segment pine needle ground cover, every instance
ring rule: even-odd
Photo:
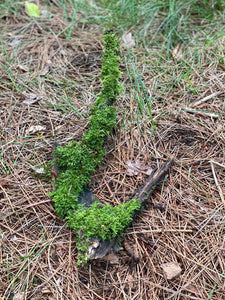
[[[0,294],[2,298],[43,299],[224,299],[224,167],[225,163],[224,120],[224,21],[222,1],[204,1],[204,5],[196,1],[123,1],[120,6],[116,1],[96,1],[88,2],[58,1],[41,3],[41,18],[33,19],[26,14],[23,3],[16,1],[2,1],[1,8],[1,49],[0,144],[0,196],[0,261],[1,265]],[[77,266],[77,252],[75,235],[57,215],[49,193],[54,190],[52,174],[46,170],[48,162],[52,160],[52,148],[56,140],[63,146],[80,141],[88,131],[90,113],[103,86],[101,79],[103,40],[103,30],[111,15],[118,18],[114,25],[122,46],[120,67],[122,72],[121,84],[123,88],[115,105],[117,112],[117,129],[108,136],[103,161],[91,178],[90,188],[102,203],[116,207],[126,201],[146,178],[149,169],[157,167],[172,154],[176,157],[176,162],[161,188],[156,189],[149,204],[126,232],[123,247],[114,257],[93,262],[86,267]],[[183,271],[178,277],[168,280],[163,271],[162,264],[177,262]],[[125,44],[129,32],[134,42],[132,48],[128,48]],[[140,166],[135,170],[129,166]]]

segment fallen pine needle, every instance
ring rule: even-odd
[[[215,171],[214,166],[215,161],[214,163],[214,161],[210,161],[210,163],[214,179],[214,180],[216,184],[216,186],[218,190],[220,197],[225,207],[225,201],[222,190],[218,182]]]
[[[166,230],[162,229],[156,229],[154,230],[147,230],[137,231],[133,231],[126,234],[130,234],[128,235],[132,234],[136,234],[151,233],[156,233],[171,232],[178,232],[191,233],[194,231],[191,229],[170,229]]]
[[[208,96],[207,96],[193,104],[193,105],[190,106],[195,107],[209,100],[214,97],[215,97],[221,93],[221,91],[218,91],[214,93]]]

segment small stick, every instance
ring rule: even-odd
[[[130,198],[131,199],[140,199],[142,203],[142,205],[146,204],[146,203],[149,199],[149,198],[157,184],[162,180],[167,173],[169,169],[173,163],[174,162],[174,158],[171,158],[166,161],[166,162],[160,169],[156,170],[155,169],[152,173],[146,180],[135,192]]]
[[[220,91],[218,91],[214,93],[205,97],[202,99],[192,104],[191,107],[195,107],[205,102],[218,95],[222,92]]]
[[[218,114],[202,111],[198,110],[194,110],[186,108],[184,109],[181,110],[181,111],[189,113],[193,113],[207,116],[213,118],[217,118],[221,115],[218,113]]]
[[[209,162],[217,165],[223,168],[225,168],[225,165],[219,163],[215,161],[210,160],[212,161]]]
[[[13,212],[14,214],[15,212],[15,210],[13,206],[9,196],[4,187],[0,184],[0,187],[3,192],[5,195],[10,205]]]
[[[137,231],[133,231],[125,234],[131,235],[132,234],[137,234],[152,233],[157,233],[172,232],[190,233],[194,232],[193,231],[192,229],[167,229],[169,230],[161,229],[157,229],[153,230],[147,230]]]

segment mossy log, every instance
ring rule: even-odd
[[[134,193],[127,201],[129,201],[132,199],[138,199],[141,201],[141,205],[139,209],[133,211],[133,215],[131,220],[127,227],[130,226],[142,209],[148,202],[152,193],[156,187],[165,176],[168,172],[174,161],[174,159],[170,158],[163,164],[161,168],[155,169],[152,173],[138,189]],[[108,253],[112,251],[116,251],[119,249],[118,245],[120,242],[121,235],[115,237],[111,240],[104,240],[99,237],[92,237],[90,241],[91,242],[87,250],[86,254],[89,259],[97,259],[105,257]],[[92,201],[96,201],[96,197],[88,189],[80,197],[80,201],[87,206],[90,206]],[[82,240],[82,233],[80,233],[80,237]]]
[[[101,162],[105,153],[104,145],[112,129],[116,127],[116,109],[114,104],[121,89],[119,83],[119,79],[121,75],[119,68],[119,44],[113,31],[106,31],[104,35],[102,67],[102,80],[103,86],[99,95],[96,100],[94,105],[91,110],[88,130],[80,141],[71,141],[65,146],[57,146],[54,152],[53,165],[57,166],[58,172],[54,182],[55,190],[50,193],[57,213],[62,218],[63,218],[76,234],[77,248],[79,252],[78,263],[86,263],[88,259],[86,255],[87,250],[91,243],[91,239],[96,236],[100,237],[104,240],[112,240],[123,233],[123,229],[130,223],[134,211],[140,208],[141,204],[139,200],[133,199],[121,205],[114,207],[108,205],[104,205],[98,201],[95,201],[89,205],[79,200],[81,195],[88,190],[88,186],[92,175]]]
[[[76,235],[78,254],[78,264],[85,264],[87,260],[105,256],[111,249],[115,250],[118,241],[122,236],[125,230],[133,220],[150,195],[153,188],[168,170],[169,162],[161,172],[155,172],[142,188],[137,190],[135,194],[123,204],[116,206],[104,205],[94,197],[88,188],[90,182],[91,176],[100,164],[105,153],[104,145],[112,129],[116,127],[116,110],[114,104],[121,89],[119,82],[121,74],[119,70],[119,45],[115,35],[112,31],[107,31],[104,35],[104,45],[102,65],[102,78],[103,86],[100,94],[97,98],[95,104],[91,110],[88,130],[80,141],[71,141],[65,146],[57,146],[54,153],[53,165],[57,166],[58,172],[54,182],[55,190],[50,193],[57,213],[60,217],[64,219]]]

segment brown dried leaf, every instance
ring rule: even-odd
[[[30,69],[26,66],[21,64],[19,64],[18,63],[17,68],[24,72],[28,72],[29,70]]]
[[[181,274],[182,270],[180,266],[177,262],[168,262],[170,263],[165,263],[160,266],[163,270],[165,276],[167,280],[170,280],[177,277]]]
[[[32,125],[31,127],[27,129],[26,134],[28,135],[29,134],[33,134],[37,132],[46,130],[46,127],[45,126],[37,125],[36,126]]]
[[[42,294],[47,294],[51,293],[51,290],[47,288],[45,288],[42,290]]]
[[[126,32],[122,35],[122,39],[124,43],[127,48],[131,48],[135,46],[135,41],[132,36],[132,33],[130,32]]]
[[[1,179],[0,177],[0,184],[3,188],[4,187],[8,185],[8,180],[7,179],[2,177]]]
[[[25,298],[25,292],[19,292],[21,293],[16,293],[13,298],[13,300],[24,300]]]
[[[45,169],[42,167],[37,167],[31,166],[31,167],[34,171],[35,173],[43,175],[41,174],[45,174]]]
[[[128,168],[126,172],[126,175],[131,176],[135,176],[141,174],[139,173],[145,174],[149,176],[152,173],[153,169],[151,167],[141,164],[139,160],[137,160],[133,162],[131,161],[127,161],[127,164]]]
[[[52,68],[52,61],[51,60],[47,60],[46,63],[46,64],[39,73],[40,76],[44,76],[50,72]]]
[[[127,282],[131,281],[135,280],[135,279],[132,274],[127,274],[126,279],[126,281],[129,281]]]
[[[174,59],[177,60],[182,60],[183,56],[183,53],[184,43],[178,43],[178,44],[173,50],[171,53]]]
[[[35,103],[39,101],[40,99],[41,98],[37,95],[33,93],[29,93],[31,94],[26,94],[25,97],[26,97],[24,101],[21,103],[25,104],[30,105]]]

